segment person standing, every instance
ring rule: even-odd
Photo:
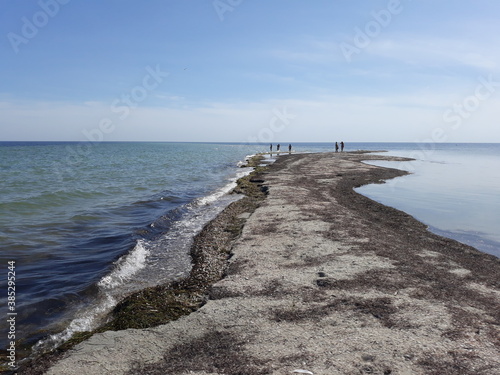
[[[270,153],[272,153],[272,150],[273,146],[271,142],[270,147]]]
[[[338,142],[335,142],[335,152],[338,152],[339,148]]]
[[[277,152],[281,151],[280,150],[280,144],[277,144]]]
[[[345,142],[341,141],[340,146],[341,148],[341,152],[345,151],[344,150],[344,143]]]
[[[290,154],[292,150],[292,145],[290,144],[289,143],[288,150]]]

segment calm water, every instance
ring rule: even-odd
[[[471,245],[483,251],[500,257],[500,144],[438,144],[424,150],[416,149],[411,150],[396,146],[389,152],[384,154],[410,157],[417,160],[410,162],[375,162],[371,164],[407,170],[413,174],[389,181],[385,184],[360,187],[357,191],[381,203],[403,210],[429,226],[430,230],[438,234],[452,238]]]
[[[73,332],[92,329],[121,298],[133,291],[173,280],[188,274],[190,270],[189,250],[194,236],[210,220],[237,197],[227,194],[235,185],[235,179],[250,171],[238,167],[247,155],[268,151],[268,145],[163,143],[0,143],[0,258],[6,269],[8,261],[16,261],[16,286],[17,338],[31,344],[41,340],[42,345],[53,345],[67,339]],[[473,239],[475,245],[498,255],[499,241],[497,228],[499,221],[500,145],[444,145],[413,164],[392,163],[394,167],[412,169],[413,175],[393,180],[389,183],[361,188],[364,194],[408,212],[444,234]],[[415,156],[416,144],[347,143],[346,149],[390,150],[390,154]],[[317,152],[332,151],[332,144],[294,144],[296,152]],[[4,318],[7,313],[4,293],[0,313]],[[7,334],[0,335],[1,348],[6,348]],[[6,332],[6,319],[0,319],[1,331]],[[6,290],[6,276],[1,282],[1,290]]]

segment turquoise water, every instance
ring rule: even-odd
[[[17,338],[29,344],[39,341],[41,346],[50,346],[62,342],[74,332],[93,329],[124,295],[143,288],[174,280],[190,272],[189,250],[194,236],[210,220],[237,197],[227,194],[235,185],[235,180],[250,170],[238,167],[247,155],[269,151],[269,145],[177,143],[45,143],[0,142],[0,259],[6,268],[9,261],[16,261],[16,286]],[[413,175],[392,180],[385,185],[375,185],[360,189],[364,194],[410,213],[445,235],[473,238],[475,246],[498,255],[499,243],[497,227],[499,222],[498,202],[500,181],[498,173],[500,146],[442,145],[430,155],[415,154],[419,149],[416,144],[346,143],[346,150],[390,150],[389,154],[417,156],[419,160],[413,164],[395,163],[394,167],[413,169]],[[295,152],[323,152],[334,150],[331,143],[293,144]],[[441,215],[458,207],[464,207],[463,214]],[[5,294],[2,298],[2,317],[7,315]],[[7,334],[0,337],[1,348],[6,348]],[[0,324],[3,332],[7,326],[4,318]],[[7,290],[5,277],[0,288]],[[474,198],[473,203],[465,203],[469,196]],[[480,227],[472,229],[471,222]]]

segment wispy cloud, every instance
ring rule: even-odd
[[[160,94],[155,95],[156,98],[161,99],[168,101],[180,101],[185,100],[185,97],[176,95]]]
[[[492,54],[493,50],[489,49],[484,49],[476,44],[461,40],[446,39],[438,38],[423,38],[416,36],[408,36],[404,38],[374,40],[365,52],[373,57],[382,57],[407,64],[418,65],[422,67],[428,67],[437,66],[441,67],[450,66],[457,66],[470,67],[482,69],[497,70],[499,67],[496,57]]]
[[[248,78],[256,80],[263,81],[267,83],[277,82],[278,83],[292,83],[297,81],[296,77],[295,77],[291,75],[283,75],[265,72],[248,72],[246,75]]]
[[[403,95],[397,94],[372,96],[357,94],[326,95],[307,100],[300,97],[247,102],[243,101],[227,101],[192,103],[186,108],[182,107],[142,106],[133,109],[126,119],[120,120],[119,114],[111,112],[109,104],[96,102],[76,104],[46,102],[2,103],[3,122],[16,131],[2,133],[3,140],[16,140],[15,134],[25,134],[25,139],[38,140],[63,140],[86,141],[85,135],[100,127],[102,119],[109,119],[112,130],[102,135],[104,140],[220,141],[231,141],[244,142],[267,126],[276,109],[287,111],[295,116],[293,122],[279,136],[281,142],[316,141],[340,139],[355,141],[411,141],[425,138],[435,128],[441,127],[449,131],[455,141],[470,141],[479,135],[483,136],[495,126],[495,119],[500,117],[500,101],[494,97],[484,102],[476,112],[464,121],[461,129],[452,132],[449,124],[443,122],[443,112],[464,98],[450,93],[434,91],[430,89]],[[474,87],[470,87],[470,94],[474,94]]]

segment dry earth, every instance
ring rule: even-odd
[[[208,302],[197,311],[168,324],[148,329],[107,332],[95,335],[68,352],[47,371],[51,375],[92,374],[229,374],[289,374],[297,370],[315,374],[500,374],[500,264],[498,259],[467,246],[429,233],[423,225],[405,213],[383,206],[355,193],[353,187],[402,175],[401,171],[365,165],[360,160],[382,158],[354,153],[283,155],[263,177],[270,194],[248,219],[241,235],[234,245],[225,277],[212,287]]]

